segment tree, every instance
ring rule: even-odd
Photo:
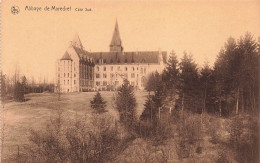
[[[22,84],[18,81],[18,82],[15,83],[14,94],[14,98],[15,100],[20,102],[24,101],[24,88]]]
[[[178,97],[178,90],[180,82],[180,72],[178,66],[178,60],[175,52],[173,50],[170,54],[170,56],[166,66],[162,74],[162,80],[165,86],[165,91],[168,97],[168,98],[165,99],[165,104],[167,104],[170,110],[170,112],[173,108]]]
[[[6,86],[6,75],[2,75],[2,72],[1,74],[1,99],[2,103],[4,103],[6,98],[7,93]]]
[[[198,112],[199,110],[200,104],[198,100],[199,94],[199,77],[197,65],[193,60],[192,55],[187,55],[186,51],[185,53],[184,51],[184,55],[180,63],[180,81],[179,90],[180,88],[179,94],[179,98],[180,100],[178,102],[181,107],[182,113],[184,109],[186,109],[194,112]]]
[[[201,69],[200,73],[200,77],[199,81],[201,86],[201,90],[202,104],[202,113],[209,112],[213,112],[214,110],[214,98],[216,93],[215,90],[215,82],[213,74],[212,75],[213,71],[209,66],[208,63],[205,63],[204,67]]]
[[[172,96],[176,94],[178,85],[179,83],[179,76],[180,74],[178,66],[178,60],[175,52],[173,50],[170,54],[170,56],[166,66],[163,72],[162,77],[163,82],[164,82],[169,94]]]
[[[162,87],[160,89],[162,90],[164,88],[162,82],[162,75],[161,75],[156,71],[154,72],[153,72],[149,75],[148,80],[146,83],[145,88],[145,90],[149,91],[147,92],[156,91],[158,87]]]
[[[129,83],[129,81],[125,80],[124,79],[124,83],[119,88],[116,97],[116,102],[115,100],[117,110],[119,111],[120,121],[129,129],[133,129],[135,124],[136,116],[136,101],[134,93],[134,88]]]
[[[90,102],[91,104],[91,108],[95,110],[96,112],[101,113],[105,112],[106,103],[101,96],[101,95],[98,91],[97,93],[94,97],[92,101]]]
[[[1,110],[1,156],[3,156],[3,152],[5,137],[6,120],[6,112],[7,110],[5,108],[5,103],[7,91],[6,90],[6,81],[5,83],[6,79],[4,74],[3,76],[1,71],[1,105],[2,103]],[[2,159],[1,160],[2,162]]]
[[[259,88],[259,55],[257,42],[250,33],[247,33],[237,41],[233,38],[229,38],[225,44],[224,48],[220,52],[215,63],[214,69],[214,73],[216,80],[216,88],[218,93],[216,97],[219,108],[220,113],[224,112],[226,115],[230,115],[230,113],[235,112],[237,115],[240,112],[249,111],[253,113],[259,112],[256,108],[258,108],[259,102],[258,103],[259,92],[257,91]]]

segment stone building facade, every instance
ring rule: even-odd
[[[151,73],[156,71],[160,73],[164,69],[167,59],[167,52],[158,50],[159,51],[140,51],[124,52],[119,32],[118,23],[116,22],[114,31],[110,45],[110,52],[89,52],[85,50],[82,44],[78,35],[76,34],[73,40],[68,48],[62,58],[57,61],[56,72],[56,80],[57,90],[64,92],[75,92],[99,90],[113,90],[122,84],[124,79],[126,79],[137,89],[144,89],[145,83],[147,79]]]

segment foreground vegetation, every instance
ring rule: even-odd
[[[82,100],[89,105],[82,106],[79,102],[69,106],[58,101],[58,105],[46,107],[56,111],[42,129],[31,129],[28,133],[26,138],[28,141],[27,145],[14,154],[10,160],[20,162],[168,162],[259,162],[259,133],[258,128],[259,116],[259,76],[260,42],[255,40],[249,33],[237,40],[229,38],[221,50],[213,68],[206,64],[203,68],[199,69],[192,56],[185,53],[180,63],[177,59],[176,54],[172,52],[166,67],[162,73],[154,72],[149,78],[146,84],[146,94],[140,99],[135,96],[140,96],[129,83],[126,79],[122,86],[107,99],[107,95],[103,92],[92,93],[93,100],[86,96],[82,96]],[[72,108],[85,108],[80,112],[67,112]],[[64,98],[65,94],[58,94],[56,99]],[[68,100],[77,101],[77,98],[68,98]]]

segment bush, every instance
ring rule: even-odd
[[[176,148],[177,150],[178,157],[181,159],[189,157],[195,153],[195,152],[200,153],[201,153],[203,149],[201,148],[200,143],[203,137],[202,131],[201,128],[200,116],[199,115],[186,112],[184,112],[183,118],[181,115],[179,121],[177,124],[177,133],[178,135]]]
[[[231,119],[229,126],[230,141],[230,145],[235,153],[236,157],[236,160],[240,162],[258,162],[259,158],[259,145],[258,147],[259,141],[258,122],[258,118],[248,115],[240,115]]]
[[[30,146],[26,152],[27,162],[91,162],[101,162],[105,160],[107,155],[106,154],[114,150],[114,149],[118,144],[119,140],[117,131],[114,120],[112,118],[100,117],[95,117],[89,121],[89,118],[83,117],[77,117],[69,121],[65,121],[59,113],[56,117],[51,119],[50,123],[48,123],[45,130],[41,131],[31,130],[30,135]]]

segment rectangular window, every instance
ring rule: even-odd
[[[113,71],[113,66],[112,67],[111,65],[110,70]]]
[[[131,78],[135,78],[135,74],[133,73],[131,73]]]
[[[131,85],[134,86],[135,82],[133,81],[132,80]]]
[[[69,78],[69,74],[68,72],[68,76]]]
[[[103,78],[107,78],[107,75],[105,74],[103,74]]]
[[[146,74],[146,68],[144,68],[144,74]]]
[[[127,67],[125,67],[125,71],[127,71]]]
[[[58,74],[58,77],[60,77],[60,74]]]
[[[76,74],[74,74],[74,77],[76,77]]]
[[[64,86],[65,84],[65,79],[64,81]]]
[[[112,72],[110,75],[110,78],[113,78],[114,76],[114,74]]]
[[[74,84],[76,84],[76,80],[74,80]]]
[[[65,74],[64,72],[64,76],[65,78]]]
[[[105,81],[103,81],[103,86],[106,86],[107,84],[107,82]]]
[[[69,81],[68,79],[68,83],[69,85]]]
[[[134,71],[134,67],[132,67],[132,71]]]
[[[100,84],[100,82],[98,80],[96,83],[96,86],[99,86]]]
[[[97,71],[99,71],[99,67],[97,65]]]
[[[105,67],[104,65],[103,70],[106,71],[106,66]]]
[[[96,74],[96,78],[100,78],[100,74]]]

